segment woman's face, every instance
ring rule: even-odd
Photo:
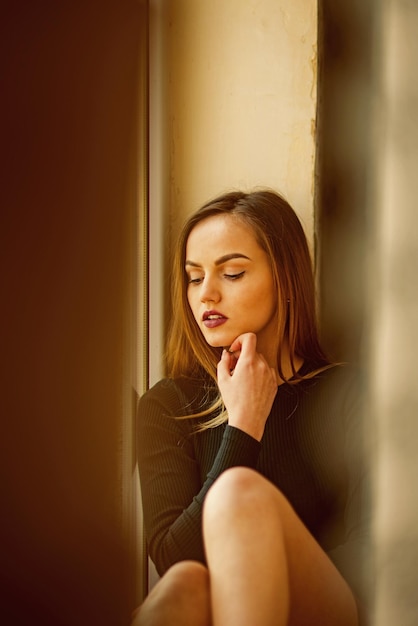
[[[191,232],[187,241],[185,269],[188,277],[188,301],[195,319],[208,344],[214,347],[228,347],[236,337],[245,332],[254,332],[257,336],[257,350],[274,361],[277,348],[276,312],[277,306],[277,297],[270,266],[267,255],[257,242],[250,228],[233,216],[225,214],[208,217],[196,225]]]

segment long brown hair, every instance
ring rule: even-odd
[[[170,378],[185,377],[199,380],[208,387],[217,388],[216,370],[222,348],[214,348],[207,343],[194,318],[188,302],[187,293],[188,282],[185,270],[186,248],[188,238],[193,228],[204,219],[221,214],[231,214],[251,229],[258,243],[270,260],[272,273],[277,296],[277,365],[279,374],[283,380],[281,347],[287,342],[293,375],[291,382],[293,384],[330,366],[330,361],[325,354],[319,342],[313,269],[307,240],[301,224],[294,210],[282,196],[270,190],[247,192],[235,191],[224,194],[208,202],[188,218],[181,232],[176,250],[173,269],[172,292],[173,315],[167,343],[167,373]],[[217,400],[208,408],[197,415],[208,415],[217,410],[218,416],[206,422],[205,427],[214,426],[226,420],[219,394]],[[308,375],[302,376],[295,369],[296,355],[314,366]]]

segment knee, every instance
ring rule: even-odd
[[[178,602],[184,596],[189,599],[192,595],[200,593],[208,587],[209,581],[208,569],[202,564],[196,561],[182,561],[175,564],[168,570],[157,584],[160,585],[159,594],[164,596],[164,600],[167,601],[172,598]]]
[[[278,489],[269,481],[259,473],[249,468],[243,467],[234,467],[227,470],[220,475],[209,491],[205,500],[203,514],[206,521],[213,517],[218,520],[223,517],[237,514],[241,516],[268,514],[271,508],[277,513],[281,507],[286,506],[286,499]]]
[[[182,561],[172,566],[161,578],[153,588],[142,604],[133,614],[131,626],[159,626],[167,624],[176,623],[177,616],[181,617],[181,615],[194,610],[204,612],[202,607],[208,607],[209,589],[209,576],[207,568],[199,562],[191,561]]]
[[[267,480],[261,474],[250,468],[238,466],[230,468],[223,472],[216,480],[210,489],[207,496],[206,503],[214,500],[218,497],[226,495],[233,497],[248,494],[253,490],[260,492],[260,484]]]

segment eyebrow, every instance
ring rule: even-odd
[[[225,255],[221,257],[215,261],[215,266],[218,266],[223,264],[229,261],[234,259],[238,259],[243,258],[241,259],[251,260],[249,257],[243,254],[239,253],[231,253]],[[197,268],[201,267],[199,264],[194,262],[190,260],[186,260],[185,263],[186,266],[196,267]]]

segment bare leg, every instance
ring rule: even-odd
[[[258,473],[246,468],[232,468],[221,475],[210,490],[205,501],[203,527],[205,545],[211,579],[211,593],[213,625],[218,626],[302,626],[357,626],[357,609],[352,592],[333,564],[311,536],[280,491]]]
[[[172,566],[157,583],[143,603],[134,613],[131,626],[211,626],[209,584],[208,570],[198,562],[190,561],[184,561]]]

